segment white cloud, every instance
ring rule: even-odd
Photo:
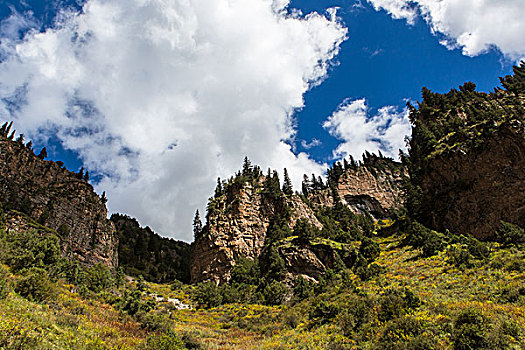
[[[475,56],[485,52],[495,47],[510,59],[517,60],[525,55],[525,7],[525,1],[521,0],[368,0],[376,10],[383,9],[390,13],[395,18],[405,18],[409,23],[413,23],[418,14],[421,14],[428,23],[434,33],[439,33],[445,37],[441,42],[450,48],[460,47],[465,55]]]
[[[320,146],[323,143],[318,139],[314,138],[309,142],[308,142],[305,140],[301,140],[301,146],[305,149],[310,149],[314,147]]]
[[[405,144],[404,140],[405,136],[410,134],[411,130],[410,124],[408,118],[408,111],[398,112],[393,106],[387,106],[379,109],[377,114],[373,116],[369,116],[368,110],[365,99],[352,100],[346,99],[338,108],[324,123],[323,126],[333,136],[343,141],[334,152],[334,157],[338,158],[350,155],[357,159],[360,159],[365,150],[377,153],[378,149],[386,156],[397,158],[399,149],[405,150]]]
[[[287,168],[298,184],[303,173],[321,173],[325,167],[314,162],[304,153],[295,155],[286,141],[293,139],[295,132],[291,116],[294,110],[303,106],[303,93],[326,77],[328,67],[346,36],[346,30],[330,11],[326,16],[313,13],[305,16],[284,11],[288,1],[251,0],[91,0],[85,4],[82,14],[63,14],[55,27],[43,33],[31,32],[20,42],[2,43],[7,57],[0,65],[0,117],[15,120],[16,127],[31,137],[43,139],[56,134],[66,147],[79,153],[86,168],[104,175],[96,189],[108,192],[110,210],[128,213],[165,235],[191,240],[191,219],[196,208],[202,209],[215,184],[216,176],[227,177],[239,168],[245,155],[264,168]],[[19,102],[15,109],[6,100]]]

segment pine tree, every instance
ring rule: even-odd
[[[8,123],[9,122],[5,122],[0,129],[0,133],[1,135],[6,136],[7,133],[6,130]]]
[[[247,156],[245,156],[243,163],[242,175],[245,176],[249,176],[251,173],[252,168],[251,163]]]
[[[200,218],[199,212],[197,209],[195,215],[193,222],[193,226],[194,240],[196,240],[202,233],[203,227],[202,222]]]
[[[219,176],[217,179],[217,185],[215,191],[214,197],[216,198],[220,197],[223,193],[223,190],[221,180]]]
[[[285,195],[291,195],[293,194],[293,190],[292,183],[289,177],[288,172],[286,168],[284,168],[284,176],[283,185],[282,189]]]
[[[309,192],[310,186],[310,182],[307,175],[305,174],[303,175],[302,188],[302,194],[307,197]]]
[[[46,146],[45,148],[44,146],[40,152],[37,157],[43,160],[47,157],[47,153]]]
[[[90,172],[86,171],[83,177],[84,181],[87,181],[85,182],[89,181],[89,173]]]

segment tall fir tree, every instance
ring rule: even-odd
[[[198,210],[196,210],[195,216],[193,222],[193,226],[194,240],[196,240],[202,233],[203,227],[202,222],[200,218],[200,215]]]
[[[282,190],[285,195],[291,195],[293,194],[293,190],[292,183],[289,177],[288,172],[286,168],[284,168],[284,177]]]

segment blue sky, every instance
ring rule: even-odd
[[[202,210],[218,176],[227,177],[237,168],[245,154],[264,167],[289,168],[296,185],[303,172],[320,172],[336,158],[351,153],[360,154],[364,148],[381,148],[385,154],[395,155],[408,126],[404,109],[407,100],[418,101],[423,85],[437,92],[445,92],[467,81],[475,82],[479,90],[488,91],[499,84],[498,77],[509,74],[518,57],[525,57],[525,45],[521,37],[525,6],[514,0],[498,0],[472,13],[469,20],[463,20],[460,14],[470,9],[448,0],[441,2],[430,0],[377,0],[345,1],[292,0],[287,11],[298,9],[305,14],[317,12],[327,17],[290,18],[286,21],[275,22],[267,1],[245,6],[241,3],[217,1],[207,9],[205,0],[196,0],[186,7],[183,2],[155,0],[145,9],[137,2],[89,0],[91,5],[84,16],[62,16],[59,28],[55,22],[56,13],[67,7],[79,11],[83,1],[29,0],[24,1],[0,0],[0,33],[3,45],[0,79],[3,101],[12,98],[8,91],[26,91],[13,115],[3,112],[4,119],[13,118],[18,129],[31,137],[37,146],[47,146],[51,158],[64,161],[71,171],[83,166],[89,169],[97,191],[108,191],[110,211],[127,212],[165,235],[189,239],[192,212],[197,208]],[[490,30],[510,21],[516,21],[515,32]],[[31,27],[47,33],[15,38],[14,31],[28,32]],[[181,23],[168,16],[165,8],[180,12]],[[334,7],[338,7],[336,20],[329,15]],[[189,193],[185,188],[200,188]],[[158,210],[159,205],[173,210]]]

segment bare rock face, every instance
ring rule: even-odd
[[[386,158],[378,159],[376,166],[363,165],[345,170],[337,182],[337,193],[342,203],[348,207],[356,214],[364,214],[365,212],[371,214],[374,219],[378,220],[387,217],[389,210],[401,208],[404,204],[403,183],[408,176],[407,169],[402,164]],[[308,200],[316,207],[331,207],[335,204],[333,196],[330,189],[319,190],[311,191],[308,196]]]
[[[346,252],[346,254],[326,244],[319,243],[315,244],[298,244],[284,245],[278,248],[279,254],[283,259],[290,278],[294,279],[297,275],[317,282],[327,269],[335,268],[338,261],[348,266],[354,265],[357,255],[355,252]]]
[[[97,195],[90,184],[52,161],[45,161],[35,156],[33,152],[22,144],[0,136],[0,202],[6,211],[12,209],[22,212],[39,223],[56,231],[60,237],[62,253],[64,257],[77,259],[83,263],[90,265],[101,263],[111,268],[116,268],[118,264],[117,254],[118,238],[114,226],[107,218],[107,211],[104,200]],[[15,218],[11,223],[10,229],[14,229]]]
[[[370,168],[366,166],[361,166],[354,170],[346,171],[341,177],[338,182],[337,190],[342,202],[356,213],[361,214],[368,212],[376,219],[384,218],[387,214],[388,210],[394,208],[400,208],[403,204],[402,184],[407,175],[406,169],[399,164],[389,160],[384,160],[385,163],[392,165],[380,169]]]
[[[214,200],[214,207],[209,213],[203,234],[195,239],[191,256],[191,279],[192,283],[211,280],[218,284],[226,282],[230,279],[230,272],[238,259],[242,257],[254,259],[260,255],[264,245],[268,228],[276,210],[264,200],[262,193],[262,184],[265,177],[261,177],[257,182],[232,186],[226,194]],[[297,220],[303,218],[308,219],[314,226],[322,227],[311,210],[298,196],[294,195],[285,199],[292,211],[290,227],[294,226]]]
[[[421,186],[422,194],[422,223],[441,231],[447,229],[454,233],[469,233],[480,239],[490,238],[499,226],[501,220],[525,227],[525,128],[522,123],[514,120],[514,125],[505,125],[485,140],[482,147],[465,152],[459,150],[450,154],[435,157],[429,163],[427,174],[422,180]]]

